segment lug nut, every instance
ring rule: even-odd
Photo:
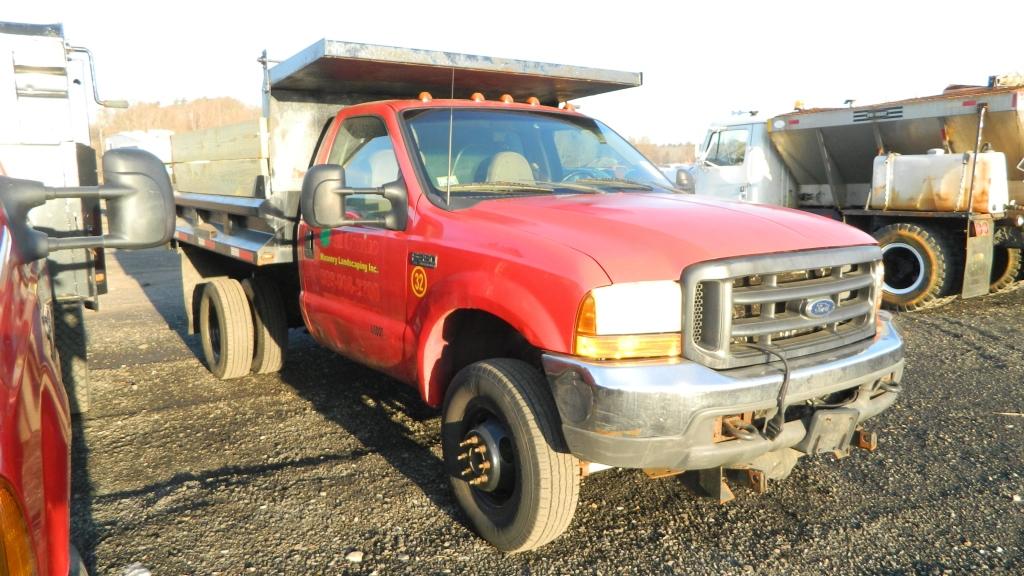
[[[474,446],[480,443],[480,438],[474,435],[468,438],[459,444],[460,447]]]
[[[483,454],[487,452],[487,448],[486,445],[480,445],[482,446],[478,446],[473,449],[476,453]]]
[[[491,468],[491,463],[488,461],[484,461],[480,463],[478,467],[482,470],[487,470]]]
[[[465,452],[458,455],[457,460],[461,461],[470,458],[471,454],[471,452]]]
[[[482,475],[469,481],[468,483],[475,486],[480,485],[485,483],[489,480],[486,475]]]
[[[461,472],[461,476],[467,476],[473,474],[473,471],[471,467],[468,467]]]

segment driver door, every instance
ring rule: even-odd
[[[699,167],[695,172],[697,194],[733,200],[749,200],[751,196],[745,163],[750,137],[750,130],[746,127],[737,127],[711,131],[706,141],[702,160]]]
[[[356,361],[394,374],[402,359],[405,316],[406,237],[404,230],[389,230],[382,226],[353,225],[329,229],[306,228],[300,264],[302,268],[302,305],[311,328],[323,344]],[[382,118],[364,115],[336,120],[326,161],[344,167],[345,185],[351,188],[375,188],[401,178],[392,139]],[[379,218],[391,210],[390,202],[379,195],[357,194],[346,198],[345,211],[353,218]]]

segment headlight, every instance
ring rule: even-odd
[[[583,300],[578,314],[574,342],[574,354],[597,359],[618,359],[680,356],[681,350],[682,297],[679,283],[674,281],[655,281],[616,284],[592,290]]]

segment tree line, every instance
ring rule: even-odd
[[[191,100],[179,100],[166,105],[155,102],[136,103],[123,110],[104,109],[92,127],[92,138],[98,149],[103,149],[102,142],[111,135],[122,132],[162,129],[179,133],[232,124],[258,118],[261,112],[258,107],[248,105],[234,98],[220,97]],[[640,152],[652,162],[659,165],[694,162],[696,146],[692,143],[654,144],[646,137],[628,139]]]

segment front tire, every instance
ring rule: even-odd
[[[460,371],[450,385],[445,398],[442,431],[442,448],[451,486],[457,501],[478,533],[501,551],[514,552],[537,548],[555,539],[567,529],[573,517],[579,498],[580,476],[577,458],[568,453],[561,430],[557,411],[543,375],[536,368],[520,360],[496,359],[474,363]]]
[[[951,294],[954,290],[954,283],[957,276],[955,268],[955,252],[941,230],[913,224],[901,223],[886,226],[873,233],[882,250],[885,267],[885,277],[883,289],[883,304],[886,308],[907,311],[919,310],[946,302],[943,297]]]
[[[247,375],[250,371],[253,360],[254,337],[252,317],[248,301],[241,285],[238,281],[230,278],[217,278],[208,282],[204,287],[200,303],[199,318],[200,335],[205,359],[210,370],[218,379],[230,379]]]

